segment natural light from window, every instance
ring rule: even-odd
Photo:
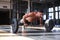
[[[58,7],[55,7],[55,11],[58,11]]]
[[[53,8],[49,8],[48,11],[49,12],[53,12]]]
[[[58,12],[55,13],[55,18],[58,19]]]
[[[59,9],[60,11],[60,7],[59,5]]]
[[[46,15],[47,14],[43,15],[43,20],[46,20]]]
[[[49,19],[53,19],[54,18],[53,13],[49,13]]]

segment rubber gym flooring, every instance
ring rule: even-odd
[[[10,28],[7,24],[7,27],[5,24],[4,26],[0,26],[0,40],[2,36],[3,37],[6,39],[8,39],[8,38],[5,37],[9,37],[9,39],[12,39],[18,40],[17,39],[21,40],[19,39],[22,37],[26,37],[30,38],[34,40],[60,40],[60,28],[53,28],[52,32],[46,32],[44,27],[32,27],[30,26],[25,28],[25,32],[22,33],[21,29],[22,29],[20,26],[17,34],[11,34],[10,32]],[[13,36],[14,38],[12,38]],[[41,28],[42,28],[42,29],[41,30]],[[3,38],[2,37],[2,39],[3,39]],[[15,38],[18,38],[16,39]]]

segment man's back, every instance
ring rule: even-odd
[[[29,13],[25,14],[27,15],[23,15],[27,18],[25,19],[29,21],[29,22],[33,22],[31,21],[35,20],[36,16],[36,13],[32,12]]]

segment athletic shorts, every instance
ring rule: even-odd
[[[28,22],[28,20],[25,20],[25,23],[29,25],[31,22]],[[24,24],[23,19],[21,19],[20,22],[22,24]]]
[[[31,22],[28,22],[28,20],[25,20],[25,23],[29,25]]]

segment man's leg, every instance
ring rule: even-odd
[[[25,30],[25,28],[23,19],[22,19],[19,21],[19,25],[23,25],[21,26],[22,28],[22,34]]]
[[[26,26],[24,23],[23,19],[21,19],[20,22],[23,23],[22,30],[22,35],[25,36],[26,34],[25,28]],[[26,19],[25,22],[28,26],[30,23],[30,21],[29,23]]]

